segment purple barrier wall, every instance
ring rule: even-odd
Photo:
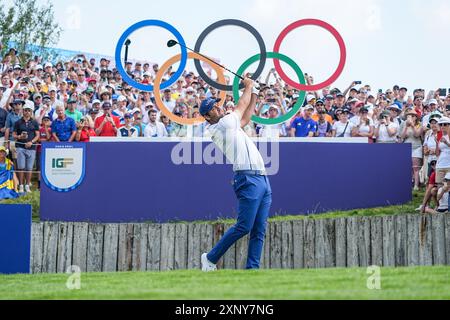
[[[209,220],[220,218],[234,218],[237,204],[231,184],[233,173],[230,165],[185,164],[176,165],[172,162],[171,154],[176,142],[160,142],[150,143],[124,142],[87,143],[86,154],[86,174],[84,180],[77,189],[66,193],[55,192],[42,183],[41,198],[41,219],[50,221],[131,222],[151,221],[155,222]],[[332,210],[345,210],[402,204],[411,201],[411,146],[407,144],[350,144],[281,142],[279,146],[279,169],[277,174],[270,177],[273,194],[272,215],[314,214]],[[204,149],[211,143],[203,143]],[[50,143],[43,148],[54,145]]]

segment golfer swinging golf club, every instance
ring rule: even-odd
[[[243,79],[244,91],[234,112],[224,116],[223,110],[216,104],[221,100],[209,98],[203,101],[199,111],[209,124],[208,129],[215,144],[232,164],[235,174],[233,183],[234,191],[239,201],[237,223],[226,232],[222,238],[210,252],[202,254],[201,258],[202,270],[206,272],[216,270],[216,264],[231,246],[242,237],[250,233],[246,269],[259,269],[260,261],[272,197],[271,187],[265,171],[264,162],[255,144],[245,133],[242,128],[246,126],[254,113],[258,92],[254,87],[254,81],[247,76]]]

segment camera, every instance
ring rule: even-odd
[[[355,85],[361,85],[362,83],[362,81],[355,81]]]

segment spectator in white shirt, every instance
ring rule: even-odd
[[[149,118],[149,122],[144,131],[144,136],[147,137],[157,137],[155,138],[164,137],[168,137],[168,134],[164,124],[163,124],[155,119],[157,119],[157,111],[153,109],[152,109],[148,112]]]

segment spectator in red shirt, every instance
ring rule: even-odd
[[[41,126],[39,130],[40,137],[38,147],[37,145],[36,167],[38,172],[42,171],[41,170],[41,156],[42,148],[41,144],[44,142],[52,141],[52,135],[51,124],[52,126],[51,118],[47,115],[42,118],[42,122]],[[40,190],[40,176],[39,174],[38,187]]]
[[[429,179],[427,187],[422,205],[418,208],[422,213],[436,213],[436,211],[429,206],[428,206],[431,202],[432,199],[438,208],[439,203],[437,199],[437,194],[438,190],[436,182],[436,174],[435,170],[436,164],[436,160],[432,160],[430,163],[430,167],[432,168],[432,172]]]
[[[78,142],[90,142],[90,137],[95,136],[96,136],[96,134],[94,130],[89,126],[89,122],[87,118],[83,117],[77,125],[77,131],[75,139]]]
[[[120,121],[119,117],[112,115],[111,110],[112,104],[108,101],[104,101],[102,107],[103,111],[103,115],[95,119],[95,134],[98,136],[113,137],[117,137],[117,131],[120,126]]]

